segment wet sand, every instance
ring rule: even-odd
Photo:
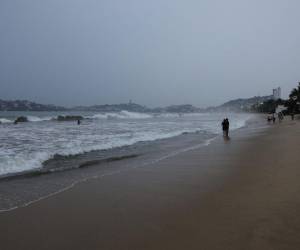
[[[117,174],[79,184],[67,191],[19,209],[0,214],[0,248],[5,250],[20,249],[72,249],[76,250],[103,249],[129,250],[156,249],[265,249],[300,249],[300,157],[299,152],[300,122],[285,121],[281,124],[277,124],[262,132],[237,133],[233,134],[230,141],[223,141],[221,137],[206,147],[186,152],[145,167],[128,169]]]

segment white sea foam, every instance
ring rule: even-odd
[[[2,161],[0,164],[0,175],[6,175],[4,174],[23,172],[29,170],[36,169],[41,167],[43,162],[47,160],[50,156],[48,153],[44,152],[37,152],[29,156],[23,154],[15,155],[14,157],[10,156],[6,156],[2,157]]]
[[[5,118],[0,118],[0,123],[13,123],[13,121]]]
[[[152,118],[153,116],[149,114],[133,112],[125,111],[120,111],[122,112],[118,112],[112,113],[114,112],[102,113],[96,114],[92,116],[88,116],[88,118],[101,119],[143,119]]]
[[[33,122],[49,121],[53,119],[55,117],[46,116],[48,117],[43,117],[31,116],[27,116],[28,121]]]

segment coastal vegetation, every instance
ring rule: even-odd
[[[300,83],[299,81],[297,88],[294,88],[291,92],[288,99],[287,100],[270,98],[269,100],[266,100],[260,103],[258,103],[254,104],[251,108],[251,110],[255,112],[266,113],[274,113],[276,112],[276,108],[279,106],[285,107],[285,110],[282,112],[286,115],[287,114],[296,114],[300,113]]]
[[[58,106],[52,105],[39,104],[37,103],[25,100],[1,100],[0,98],[0,111],[63,111],[67,110],[66,108]]]
[[[289,96],[289,100],[287,100],[286,105],[287,106],[290,113],[300,113],[300,83],[299,81],[297,88],[294,88],[291,92]]]
[[[287,102],[281,99],[276,100],[272,99],[270,99],[260,103],[258,103],[252,106],[252,110],[255,112],[264,113],[274,113],[276,112],[276,108],[280,105],[285,105],[286,103]]]

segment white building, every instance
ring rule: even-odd
[[[281,99],[281,88],[279,87],[274,89],[273,90],[273,99],[276,100]]]
[[[287,109],[284,105],[278,105],[275,112],[275,113],[279,114],[278,113],[288,110]]]

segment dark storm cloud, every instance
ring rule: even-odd
[[[184,103],[190,103],[200,106],[214,105],[235,97],[246,97],[271,93],[272,87],[281,86],[286,93],[299,81],[300,49],[299,45],[300,35],[298,12],[300,8],[300,1],[263,0],[247,1],[236,0],[220,1],[195,1],[169,0],[163,1],[125,0],[46,0],[42,1],[1,0],[0,5],[0,99],[28,99],[44,103],[52,103],[64,105],[97,104],[126,102],[130,99],[139,103],[153,106]]]

